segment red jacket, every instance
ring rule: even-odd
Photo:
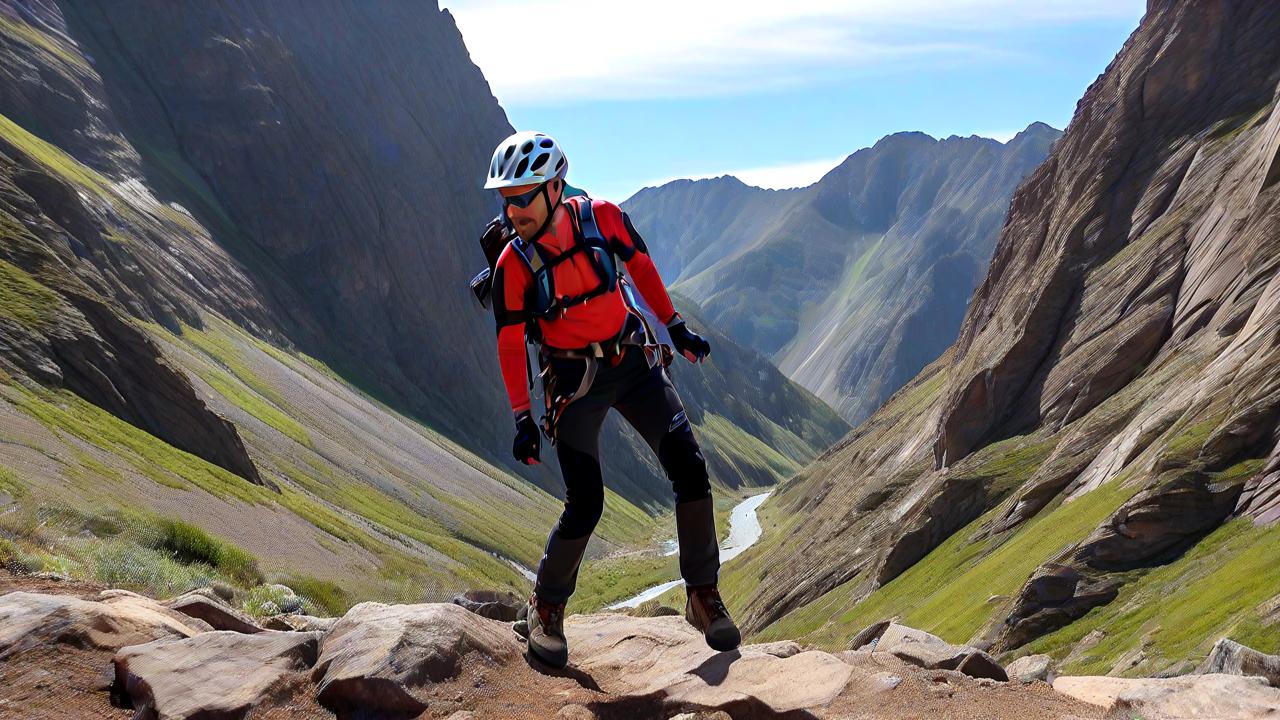
[[[496,263],[493,284],[494,313],[497,326],[497,348],[502,374],[513,412],[518,413],[530,408],[523,325],[527,319],[526,302],[533,275],[516,249],[508,244]],[[614,203],[593,199],[592,209],[600,232],[626,267],[634,286],[661,321],[667,324],[675,314],[670,298],[642,240],[625,213]],[[546,344],[552,347],[572,349],[612,338],[620,332],[627,313],[621,291],[613,290],[566,309],[563,315],[552,319],[536,318]],[[587,253],[579,253],[551,269],[557,296],[577,295],[595,288],[599,281]],[[535,242],[550,257],[559,256],[575,243],[570,215],[586,197],[571,197],[564,200],[565,207],[558,207],[553,221]]]

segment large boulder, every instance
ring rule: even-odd
[[[1008,681],[1008,675],[996,660],[986,653],[971,647],[953,645],[929,633],[892,622],[876,640],[874,649],[878,652],[887,652],[909,663],[928,669],[958,671],[975,678],[986,678],[999,681]]]
[[[0,596],[0,660],[19,652],[46,644],[65,643],[79,647],[115,650],[124,646],[144,643],[163,638],[187,638],[212,629],[207,623],[166,607],[151,599],[123,590],[102,591],[97,600],[23,592],[13,592]]]
[[[121,649],[113,658],[116,688],[128,696],[137,712],[134,720],[239,720],[271,696],[271,689],[289,673],[304,671],[313,666],[317,658],[321,634],[270,631],[248,634],[232,631],[214,631],[183,640],[160,640]]]
[[[367,602],[356,605],[326,634],[312,677],[318,684],[318,701],[339,714],[357,709],[365,712],[414,717],[427,709],[427,693],[431,685],[459,676],[467,656],[475,656],[487,663],[505,663],[518,659],[524,649],[507,624],[487,619],[450,603],[395,605]]]
[[[1134,679],[1109,677],[1058,677],[1052,687],[1059,692],[1109,710],[1108,717],[1125,718],[1139,717],[1149,720],[1251,720],[1280,717],[1280,690],[1268,686],[1262,678],[1218,674],[1163,678]]]
[[[710,710],[721,709],[745,712],[744,707],[763,717],[824,706],[841,694],[853,673],[853,667],[831,654],[819,651],[791,652],[794,648],[778,646],[742,646],[735,652],[718,653],[707,646],[704,637],[683,618],[667,617],[640,618],[617,614],[571,615],[564,622],[574,668],[591,676],[607,694],[621,696],[660,698],[663,705],[674,711],[695,708]]]
[[[166,601],[162,604],[191,617],[197,618],[207,623],[216,630],[223,630],[251,634],[262,632],[263,628],[254,623],[251,617],[226,604],[216,594],[192,591]]]
[[[1225,674],[1262,677],[1273,687],[1280,688],[1280,656],[1264,654],[1227,638],[1223,638],[1217,642],[1204,662],[1197,670],[1197,674]]]

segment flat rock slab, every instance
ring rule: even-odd
[[[956,670],[972,677],[1004,681],[1009,680],[1006,671],[988,654],[971,647],[953,645],[929,633],[896,623],[888,626],[877,640],[875,646],[875,652],[888,652],[905,661],[927,669]]]
[[[101,592],[97,600],[85,600],[73,597],[23,592],[13,592],[0,596],[0,660],[17,652],[47,644],[66,643],[79,647],[111,650],[164,638],[187,638],[212,629],[208,624],[166,607],[151,599],[124,590],[109,590]]]
[[[304,671],[312,667],[317,659],[321,633],[309,633],[265,631],[253,634],[230,631],[214,631],[183,640],[163,640],[122,648],[113,659],[117,687],[127,693],[137,713],[134,720],[239,720],[268,698],[272,686],[289,673]]]
[[[1108,709],[1110,716],[1128,718],[1136,715],[1146,720],[1253,720],[1280,717],[1280,690],[1270,687],[1263,678],[1215,674],[1169,678],[1139,679],[1104,677],[1059,677],[1052,684],[1056,691]]]
[[[318,702],[340,714],[358,709],[366,714],[414,717],[427,709],[427,688],[458,676],[468,656],[479,656],[491,664],[518,661],[524,649],[507,623],[487,619],[451,603],[392,605],[368,602],[355,605],[322,640],[320,657],[312,674],[318,684]]]
[[[590,674],[605,692],[616,695],[661,696],[667,706],[679,709],[694,707],[712,710],[753,706],[767,712],[781,713],[820,707],[833,701],[844,689],[853,673],[853,667],[827,652],[807,651],[786,655],[792,648],[766,647],[764,652],[746,645],[733,652],[720,653],[708,647],[702,635],[681,617],[639,618],[616,614],[572,615],[564,621],[572,663],[579,670]],[[770,654],[781,650],[785,657]]]
[[[262,632],[263,628],[254,623],[250,616],[231,607],[220,600],[202,593],[190,592],[163,602],[165,606],[187,615],[204,621],[216,630],[231,631],[249,634]]]
[[[739,646],[742,652],[754,651],[771,655],[781,658],[789,657],[803,651],[800,645],[794,641],[788,640],[778,641],[745,645]]]

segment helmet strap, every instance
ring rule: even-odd
[[[563,187],[561,190],[555,205],[551,204],[549,193],[547,189],[549,182],[545,182],[539,187],[548,208],[546,217],[538,229],[527,241],[531,243],[542,235],[554,218],[554,214],[559,205],[563,202]]]

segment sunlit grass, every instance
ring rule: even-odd
[[[1145,659],[1138,666],[1122,669],[1125,675],[1142,675],[1161,671],[1178,660],[1201,660],[1220,637],[1231,637],[1264,653],[1280,652],[1280,626],[1264,624],[1259,608],[1280,593],[1280,526],[1257,528],[1247,519],[1236,519],[1220,527],[1175,562],[1147,571],[1124,586],[1119,597],[1110,604],[1096,608],[1082,619],[1027,646],[1027,653],[1046,653],[1063,660],[1083,637],[1099,629],[1105,634],[1099,643],[1068,663],[1062,670],[1074,674],[1108,674],[1122,656],[1140,647]]]

